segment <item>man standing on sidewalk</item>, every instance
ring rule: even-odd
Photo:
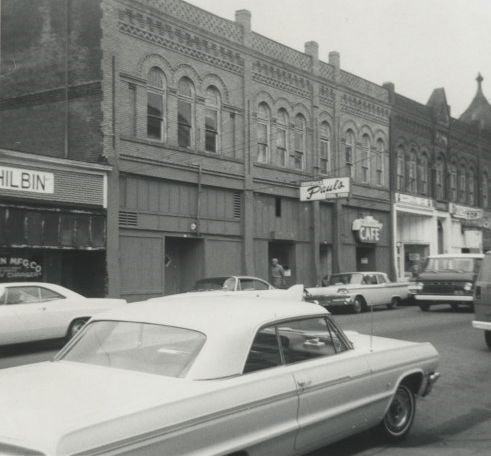
[[[271,271],[272,285],[277,288],[281,288],[284,284],[285,280],[284,279],[285,273],[283,267],[278,263],[278,259],[273,257],[272,262]]]

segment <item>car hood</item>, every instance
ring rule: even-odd
[[[72,446],[80,445],[80,438],[75,439],[77,444],[70,443],[69,435],[83,428],[97,427],[102,423],[106,423],[118,418],[135,416],[139,411],[150,410],[158,405],[169,403],[213,389],[213,383],[186,380],[66,361],[57,361],[29,365],[2,370],[0,374],[0,421],[0,455],[3,443],[26,448],[30,448],[50,454],[70,454]],[[151,418],[147,424],[133,421],[132,428],[138,431],[140,425],[142,433],[152,429]],[[89,445],[94,442],[84,442],[83,445]],[[66,451],[59,450],[64,446]],[[160,421],[167,421],[161,417]]]

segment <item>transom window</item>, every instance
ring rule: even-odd
[[[288,129],[289,119],[287,111],[282,108],[278,112],[277,124],[276,137],[276,147],[275,156],[273,161],[275,165],[283,167],[287,166],[288,154]]]
[[[304,117],[299,113],[295,118],[295,147],[293,159],[293,168],[295,169],[302,170],[305,165],[306,133],[306,122]]]
[[[320,172],[324,174],[329,174],[331,171],[331,130],[329,124],[326,122],[322,122],[320,128]]]
[[[268,105],[263,102],[258,105],[257,124],[257,150],[256,161],[260,163],[267,163],[269,160],[270,129],[271,114]]]
[[[206,90],[205,109],[205,151],[210,152],[217,153],[219,146],[218,142],[219,138],[220,112],[221,101],[219,92],[215,87],[211,86]]]
[[[178,82],[178,144],[180,147],[191,148],[192,144],[193,131],[194,99],[194,87],[192,82],[188,78],[184,77]]]
[[[148,78],[147,101],[147,138],[162,141],[164,138],[164,76],[162,71],[155,67],[149,71]]]

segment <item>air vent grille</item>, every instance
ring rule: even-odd
[[[138,224],[138,214],[135,212],[124,211],[120,211],[119,214],[119,225],[122,226],[127,226],[136,227]]]
[[[241,192],[234,192],[233,197],[233,214],[234,218],[239,219],[241,218],[242,206],[242,201]]]

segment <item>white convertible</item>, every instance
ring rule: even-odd
[[[77,293],[59,285],[41,282],[13,282],[0,284],[0,345],[7,345],[51,339],[65,338],[69,339],[82,327],[89,318],[100,312],[114,308],[127,303],[122,299],[96,298],[87,298]]]
[[[244,456],[299,455],[373,426],[391,440],[402,439],[408,432],[415,416],[415,397],[428,394],[437,378],[438,353],[431,344],[365,336],[357,333],[344,334],[336,325],[326,310],[315,304],[242,297],[196,296],[130,304],[123,308],[94,317],[59,354],[54,361],[0,370],[0,407],[5,413],[0,414],[0,454],[12,455],[87,456],[103,455],[188,456]]]
[[[391,282],[386,273],[377,272],[348,272],[346,273],[339,273],[331,275],[326,286],[311,288],[306,289],[308,294],[320,304],[328,308],[337,307],[346,307],[357,313],[364,311],[371,307],[378,306],[386,306],[390,309],[394,307],[402,301],[408,298],[409,292],[408,287],[410,283],[404,282]]]

